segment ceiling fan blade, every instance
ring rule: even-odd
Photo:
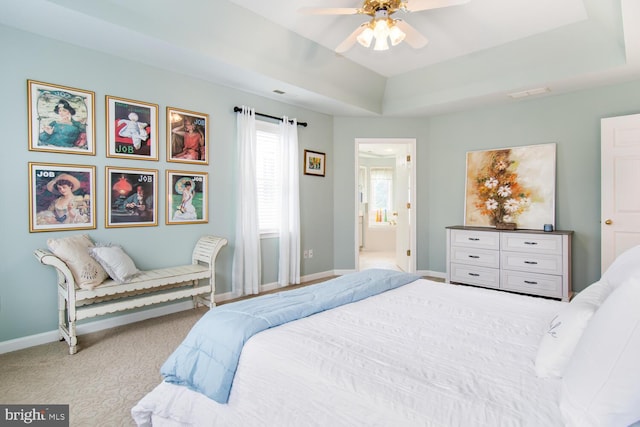
[[[351,15],[359,13],[359,9],[355,8],[319,8],[306,7],[300,8],[298,10],[299,13],[310,15]]]
[[[406,34],[404,41],[408,44],[415,49],[420,49],[428,44],[428,39],[418,32],[415,28],[404,21],[399,19],[395,21],[395,25]]]
[[[358,35],[367,27],[367,22],[361,25],[353,32],[343,41],[336,47],[335,52],[339,53],[343,53],[352,48],[357,40]]]
[[[411,12],[415,12],[446,7],[460,5],[465,4],[470,2],[470,0],[407,0],[406,6],[406,10]]]

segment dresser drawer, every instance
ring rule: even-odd
[[[500,247],[500,234],[495,232],[488,232],[472,230],[451,230],[451,246],[459,246],[477,248],[498,250]]]
[[[532,273],[502,270],[500,288],[508,290],[525,293],[559,298],[563,297],[562,292],[562,276],[548,275]]]
[[[535,253],[513,252],[501,252],[501,269],[532,272],[537,273],[562,275],[563,271],[563,260],[562,255],[550,255]]]
[[[451,262],[494,268],[499,268],[500,264],[500,251],[473,248],[459,247],[451,247]]]
[[[504,251],[513,251],[533,253],[537,253],[556,254],[561,255],[563,252],[563,240],[561,235],[528,234],[520,233],[502,233],[501,244],[501,249]]]
[[[450,264],[451,272],[450,281],[455,282],[478,285],[483,287],[498,288],[500,287],[500,270],[491,268],[453,263]]]

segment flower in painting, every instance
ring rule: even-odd
[[[476,208],[480,211],[481,215],[489,217],[492,225],[503,222],[516,222],[518,216],[530,208],[532,202],[531,197],[531,190],[523,187],[518,181],[518,175],[516,171],[516,161],[511,159],[511,149],[490,151],[485,161],[475,177],[475,192],[477,197]]]
[[[495,188],[498,184],[498,180],[496,178],[492,177],[491,177],[486,180],[484,186],[490,189],[491,189]]]
[[[493,199],[490,199],[486,201],[486,206],[487,210],[493,211],[493,210],[497,209],[498,205],[498,203],[497,201]]]
[[[500,186],[498,190],[498,195],[502,197],[507,197],[511,195],[511,190],[509,186],[507,185],[505,186]]]
[[[509,213],[513,213],[517,212],[520,207],[520,202],[517,200],[512,198],[507,200],[506,200],[504,204],[504,210]]]

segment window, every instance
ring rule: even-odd
[[[256,121],[256,172],[258,207],[258,218],[260,233],[262,234],[277,233],[279,230],[280,218],[280,186],[277,184],[281,173],[279,128],[277,124],[260,121]]]
[[[388,167],[371,167],[369,172],[370,176],[370,191],[369,224],[382,223],[386,223],[391,218],[392,208],[393,169]]]

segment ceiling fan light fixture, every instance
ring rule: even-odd
[[[376,42],[374,46],[374,50],[377,51],[382,51],[390,49],[386,37],[383,38],[376,38]]]
[[[397,26],[394,23],[389,32],[389,36],[392,46],[395,46],[402,42],[406,37],[406,34]]]
[[[363,31],[358,35],[357,40],[363,47],[368,48],[370,47],[372,41],[374,36],[374,32],[371,28],[370,26],[367,26],[364,31]]]

